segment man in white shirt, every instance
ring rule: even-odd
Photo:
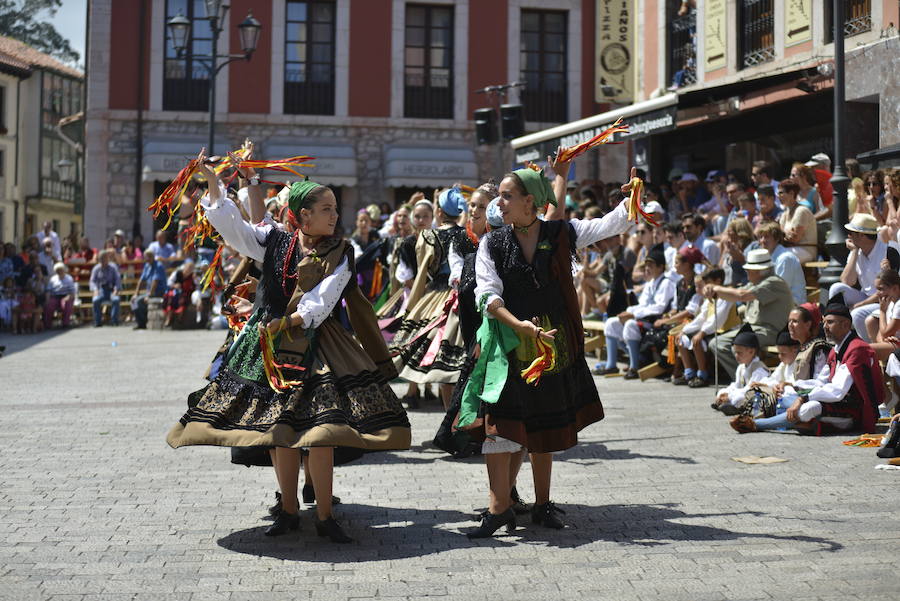
[[[857,213],[845,227],[848,231],[847,246],[850,250],[845,266],[840,277],[840,281],[832,285],[829,291],[829,299],[841,294],[851,310],[853,327],[858,335],[867,342],[872,342],[869,338],[865,323],[867,317],[879,309],[875,279],[881,269],[881,262],[888,256],[889,246],[878,237],[878,222],[871,214]],[[896,251],[892,249],[891,254],[896,257]]]
[[[629,307],[624,311],[606,321],[604,330],[607,344],[607,356],[605,368],[599,372],[603,375],[618,373],[616,362],[619,342],[624,340],[629,354],[629,367],[625,374],[625,379],[638,379],[639,351],[641,336],[641,321],[650,325],[672,307],[676,293],[676,285],[666,275],[666,260],[661,243],[650,250],[644,262],[645,282],[638,304]]]
[[[682,216],[682,229],[688,246],[698,248],[712,265],[717,265],[720,257],[720,250],[717,244],[713,240],[706,238],[703,232],[706,226],[706,221],[702,216],[696,213],[688,213]],[[702,269],[698,270],[703,271],[703,266],[698,266]]]

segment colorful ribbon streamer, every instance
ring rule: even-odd
[[[277,362],[275,356],[274,337],[265,326],[260,329],[260,343],[263,363],[267,381],[274,392],[283,392],[302,385],[302,380],[288,380],[282,371],[286,368],[301,371],[307,370],[303,366],[285,363],[281,364]]]
[[[153,213],[154,218],[158,218],[161,213],[165,210],[168,214],[168,218],[166,224],[161,228],[164,230],[168,228],[174,215],[177,213],[181,206],[183,196],[192,178],[199,170],[199,161],[193,158],[176,176],[164,190],[147,209]]]
[[[530,385],[537,386],[541,377],[546,370],[553,369],[556,363],[556,355],[554,347],[543,340],[540,335],[534,340],[539,353],[529,367],[521,371],[522,378]]]
[[[612,141],[615,134],[628,132],[628,125],[622,125],[622,118],[619,118],[612,126],[588,140],[577,145],[562,149],[555,160],[558,162],[570,162],[582,154],[595,147],[604,144],[618,144],[623,143]]]
[[[628,204],[628,220],[638,224],[641,217],[649,224],[654,227],[660,227],[660,225],[652,215],[644,211],[641,204],[641,200],[643,196],[643,191],[644,187],[643,182],[640,178],[635,177],[630,181],[631,192]]]
[[[201,279],[202,291],[205,292],[211,285],[214,291],[219,289],[215,282],[217,272],[221,269],[222,259],[222,254],[224,246],[220,245],[215,254],[209,266]]]

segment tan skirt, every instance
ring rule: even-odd
[[[420,384],[437,383],[455,383],[458,379],[466,358],[463,336],[460,324],[455,291],[449,290],[428,292],[407,315],[392,343],[392,351],[396,353],[395,364],[401,378]]]
[[[275,392],[264,382],[239,376],[234,365],[225,365],[215,379],[197,396],[199,400],[168,433],[167,442],[174,448],[191,445],[210,445],[235,447],[268,446],[297,448],[318,446],[351,447],[367,450],[404,450],[410,447],[410,425],[405,411],[383,376],[356,340],[334,318],[329,318],[317,330],[309,375],[300,387],[284,392]]]

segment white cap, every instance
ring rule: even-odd
[[[664,209],[660,203],[654,200],[649,202],[644,205],[644,209],[646,213],[652,214],[656,214],[664,216],[667,214]]]
[[[680,181],[699,181],[699,178],[694,174],[690,172],[687,172],[681,175]]]

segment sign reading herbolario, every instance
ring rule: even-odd
[[[636,69],[635,42],[635,32],[637,25],[635,0],[596,0],[596,22],[597,32],[595,50],[596,73],[595,98],[598,102],[630,103],[634,100]]]

